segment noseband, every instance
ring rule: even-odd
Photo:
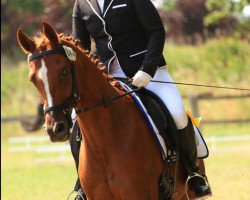
[[[65,115],[65,116],[68,121],[69,126],[71,129],[72,125],[71,112],[73,108],[74,105],[80,100],[79,93],[77,86],[74,63],[71,61],[70,60],[71,64],[70,66],[72,77],[72,91],[70,97],[65,100],[63,104],[59,105],[57,105],[45,108],[44,111],[44,115],[49,112],[52,111],[62,111]],[[64,49],[62,48],[56,48],[58,49],[40,51],[40,52],[32,54],[29,58],[29,62],[37,58],[44,56],[56,54],[62,54],[66,56],[67,56]]]

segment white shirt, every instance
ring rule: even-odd
[[[118,61],[117,57],[115,57],[110,66],[109,73],[111,75],[114,77],[127,78],[127,77],[123,71]]]
[[[104,5],[104,0],[97,0],[98,3],[102,13],[103,13]]]
[[[121,68],[118,61],[117,57],[115,57],[110,66],[109,73],[111,75],[115,77],[119,77],[126,78],[126,76],[122,69]],[[104,5],[104,1],[106,0],[97,0],[98,3],[101,11],[103,14]]]

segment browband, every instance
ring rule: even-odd
[[[46,50],[36,53],[32,54],[29,58],[29,62],[32,60],[42,56],[50,55],[55,54],[64,54],[65,56],[65,50],[62,48],[56,48],[58,49]]]

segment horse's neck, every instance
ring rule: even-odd
[[[95,63],[90,60],[86,55],[82,55],[81,59],[78,59],[76,63],[76,70],[77,82],[79,90],[80,96],[82,100],[79,105],[80,106],[88,106],[100,101],[104,98],[105,98],[111,95],[116,95],[117,93],[115,90],[108,82],[97,67]]]
[[[88,143],[83,148],[90,149],[94,148],[97,149],[97,147],[102,149],[106,148],[105,144],[110,141],[116,143],[120,140],[117,137],[117,132],[112,130],[114,130],[113,127],[114,120],[121,120],[124,116],[125,111],[123,112],[126,108],[122,106],[118,109],[113,105],[119,102],[113,102],[106,105],[101,105],[85,113],[80,113],[77,117],[78,121],[85,144]],[[102,101],[105,98],[109,98],[118,95],[118,93],[109,83],[104,77],[100,71],[94,63],[85,55],[76,63],[76,68],[77,82],[81,99],[77,107],[79,109],[88,107]],[[104,153],[100,151],[100,156]]]

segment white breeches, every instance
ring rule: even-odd
[[[188,120],[187,115],[182,102],[182,99],[177,88],[175,84],[164,83],[150,82],[146,88],[154,93],[158,96],[159,96],[166,106],[171,114],[174,120],[178,130],[185,128],[187,126]],[[174,82],[169,74],[166,66],[165,66],[158,68],[155,75],[154,74],[153,80],[170,82]],[[115,77],[121,77],[125,78],[126,76],[119,65],[119,63],[116,58],[112,63],[110,69],[110,74],[114,76]]]
[[[178,89],[175,84],[165,83],[150,82],[146,88],[154,93],[158,96],[159,96],[166,106],[171,114],[174,120],[178,130],[185,128],[187,126],[188,120],[186,112],[184,108],[181,96]],[[159,81],[174,82],[169,74],[166,66],[164,66],[157,69],[155,76],[154,74],[153,80]]]

